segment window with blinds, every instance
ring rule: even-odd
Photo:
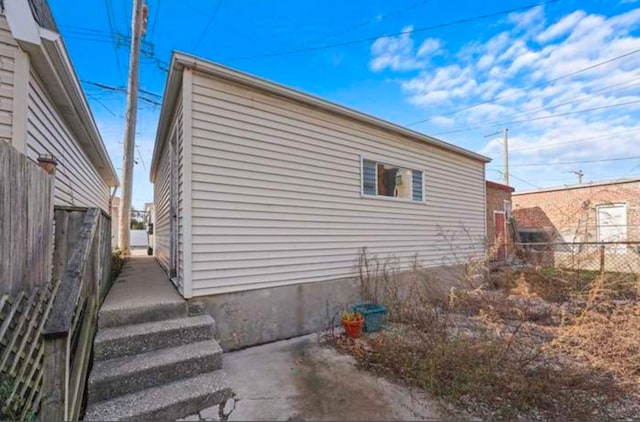
[[[396,166],[367,159],[362,159],[362,194],[368,196],[374,196],[395,198],[419,202],[423,202],[424,198],[424,180],[423,171]]]

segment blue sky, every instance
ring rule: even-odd
[[[325,98],[423,132],[494,158],[487,168],[488,179],[501,181],[502,159],[499,137],[485,136],[508,126],[510,133],[511,184],[519,190],[575,183],[574,170],[582,170],[587,181],[640,175],[640,158],[640,145],[636,128],[640,128],[640,51],[640,19],[640,3],[628,0],[562,0],[512,13],[494,14],[535,4],[536,0],[442,2],[434,0],[273,2],[250,0],[148,0],[149,20],[141,68],[141,86],[148,92],[162,94],[166,77],[163,67],[173,49],[191,53]],[[93,82],[121,88],[126,85],[131,6],[130,0],[94,0],[79,7],[76,0],[49,0],[114,164],[120,172],[125,102],[123,93],[99,88]],[[140,103],[133,199],[136,209],[153,198],[148,172],[160,108],[148,101]],[[495,16],[431,29],[423,29],[483,15]],[[343,43],[333,48],[309,48]],[[627,57],[598,64],[631,52]],[[307,49],[293,54],[271,54]],[[591,70],[565,76],[595,65]]]

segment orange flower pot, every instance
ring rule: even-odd
[[[364,318],[362,317],[358,320],[354,321],[350,321],[342,319],[342,324],[346,333],[348,337],[357,338],[361,335],[364,322]]]

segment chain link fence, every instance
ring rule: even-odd
[[[550,266],[564,269],[627,273],[640,273],[640,242],[540,242],[536,243],[514,243],[513,257],[514,262],[520,262],[527,265],[542,266]]]

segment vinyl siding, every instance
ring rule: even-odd
[[[27,155],[35,160],[42,154],[51,154],[59,161],[56,170],[54,201],[56,205],[99,207],[109,214],[110,189],[98,173],[86,154],[55,108],[37,74],[32,69],[29,78],[29,83],[27,99]]]
[[[250,90],[194,72],[192,115],[192,276],[193,296],[339,278],[352,275],[360,248],[367,246],[370,253],[382,256],[394,255],[407,267],[416,254],[423,265],[436,266],[450,263],[453,248],[458,259],[483,255],[485,206],[483,163],[361,123],[285,99]],[[361,197],[361,157],[424,171],[425,202],[416,202]]]
[[[171,188],[171,169],[170,165],[171,155],[171,137],[177,133],[178,161],[178,239],[178,263],[175,281],[177,289],[182,293],[184,289],[184,279],[182,270],[184,266],[183,239],[184,235],[183,216],[183,173],[184,165],[183,152],[184,148],[183,137],[183,123],[182,102],[180,97],[172,120],[171,129],[159,162],[154,188],[155,222],[154,226],[155,244],[154,254],[165,271],[169,272],[171,245],[171,200],[170,196]]]
[[[154,236],[155,247],[154,254],[162,267],[168,272],[169,271],[170,237],[170,156],[170,146],[168,142],[165,146],[165,151],[162,155],[158,167],[158,174],[155,181],[154,188],[154,201],[155,213]]]
[[[178,139],[178,259],[177,278],[178,288],[182,293],[184,290],[184,276],[183,272],[184,266],[184,197],[184,161],[183,122],[182,101],[179,101],[179,106],[176,115],[176,131]]]
[[[15,58],[17,48],[17,44],[10,31],[6,18],[0,14],[0,140],[8,142],[12,142],[13,99],[14,95],[14,80]]]

